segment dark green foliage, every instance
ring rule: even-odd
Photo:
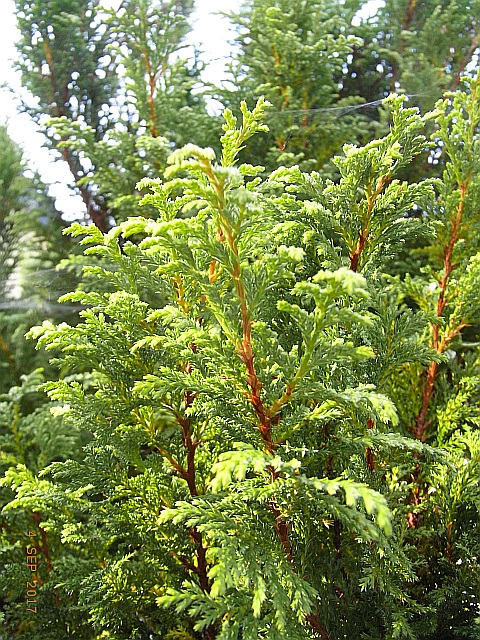
[[[232,17],[239,32],[237,41],[241,48],[231,67],[234,78],[234,89],[230,92],[220,89],[219,97],[228,106],[236,110],[240,99],[251,99],[251,96],[265,95],[273,107],[271,114],[266,114],[270,132],[262,139],[254,141],[246,158],[248,162],[265,164],[269,170],[282,165],[300,164],[303,169],[319,169],[325,165],[346,141],[353,142],[352,131],[356,131],[355,140],[366,140],[373,136],[367,120],[356,113],[355,106],[362,102],[351,95],[340,100],[337,80],[356,46],[360,46],[360,40],[349,34],[347,21],[350,12],[339,2],[299,2],[255,0],[245,3],[240,14]]]
[[[48,114],[52,117],[66,116],[74,120],[82,119],[100,132],[108,128],[108,112],[101,116],[103,105],[108,107],[118,87],[111,58],[105,55],[110,35],[101,28],[99,4],[88,0],[50,0],[43,2],[18,0],[16,4],[18,24],[22,37],[17,46],[21,57],[19,63],[25,85],[40,101],[35,111],[36,115]]]
[[[218,88],[219,99],[227,106],[235,110],[240,99],[252,100],[264,94],[274,106],[267,120],[271,134],[254,142],[249,152],[248,163],[263,164],[270,170],[278,166],[298,164],[305,170],[320,170],[329,177],[337,174],[329,161],[341,150],[344,142],[362,144],[388,131],[388,113],[380,105],[390,92],[405,92],[409,97],[410,104],[420,106],[424,112],[432,108],[444,92],[458,87],[462,74],[478,66],[478,16],[480,8],[477,0],[447,1],[387,0],[374,6],[364,0],[331,1],[319,0],[292,3],[287,0],[244,0],[239,13],[232,15],[232,22],[238,33],[239,50],[232,61],[230,89]],[[435,172],[435,166],[427,162],[427,153],[422,153],[403,171],[413,180]]]
[[[24,169],[21,151],[10,138],[5,127],[0,127],[0,141],[2,152],[0,159],[0,293],[3,299],[9,289],[8,282],[14,270],[18,257],[15,244],[18,240],[15,228],[21,204],[22,196],[27,189],[28,182],[22,174]]]
[[[346,95],[363,95],[369,102],[401,88],[412,95],[413,103],[421,106],[424,110],[431,109],[446,90],[453,90],[459,86],[460,77],[478,58],[478,17],[480,6],[476,0],[447,1],[427,0],[386,0],[370,19],[358,19],[353,31],[363,42],[355,51],[342,81],[343,87],[342,92]]]
[[[144,175],[156,176],[164,169],[166,157],[173,147],[192,141],[204,145],[215,143],[219,129],[218,119],[208,116],[204,96],[194,89],[199,84],[201,64],[174,57],[185,47],[184,38],[189,29],[187,19],[192,9],[192,2],[136,0],[122,3],[118,11],[108,11],[92,0],[72,0],[66,3],[55,0],[19,1],[17,5],[22,38],[18,45],[23,82],[38,100],[38,107],[25,109],[37,119],[42,115],[41,124],[51,144],[67,163],[90,218],[103,232],[138,211],[138,199],[135,195],[135,185]],[[45,113],[51,117],[45,125]]]

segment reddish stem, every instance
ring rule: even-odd
[[[180,466],[180,474],[186,480],[191,496],[198,496],[199,492],[196,483],[195,452],[200,443],[193,438],[192,429],[192,422],[190,417],[177,415],[177,421],[182,429],[184,445],[187,452],[187,460],[186,469]],[[210,586],[208,578],[208,563],[206,557],[206,552],[207,548],[203,543],[203,537],[201,532],[195,526],[191,528],[190,535],[196,546],[196,550],[197,566],[193,568],[198,577],[200,586],[203,591],[208,593],[210,590]],[[196,394],[191,391],[185,391],[184,398],[185,412],[193,404]],[[213,640],[216,636],[215,627],[211,626],[205,630],[204,634],[205,640]],[[191,373],[192,369],[191,363],[187,363],[185,369],[186,373]],[[195,344],[190,343],[190,347],[194,353],[197,353],[197,348]],[[185,564],[187,568],[193,566]]]
[[[150,121],[149,130],[152,137],[157,139],[158,133],[156,126],[155,96],[156,76],[152,69],[148,52],[145,48],[143,51],[148,79],[148,90],[147,99],[149,110]]]
[[[384,176],[382,176],[378,179],[374,193],[370,192],[372,188],[370,184],[366,190],[367,208],[364,223],[361,228],[355,249],[349,256],[350,260],[350,264],[349,266],[352,271],[357,272],[360,257],[366,245],[370,230],[370,220],[376,200],[382,191],[386,183],[390,181],[391,177],[388,173]]]
[[[262,384],[255,369],[251,330],[252,324],[248,311],[244,287],[241,281],[241,274],[238,259],[234,263],[233,276],[238,297],[240,301],[243,336],[241,347],[238,353],[247,370],[247,380],[251,390],[249,398],[260,421],[259,429],[263,440],[269,453],[273,454],[277,445],[272,438],[272,421],[279,422],[279,416],[274,412],[273,418],[271,407],[269,411],[264,405],[260,395]],[[272,500],[269,506],[275,518],[274,527],[293,571],[297,572],[295,565],[289,533],[289,526],[283,517],[275,499]],[[305,619],[312,628],[320,634],[322,640],[329,640],[329,636],[319,619],[317,614],[307,614]],[[278,472],[270,468],[272,481],[278,480],[279,476]],[[238,253],[232,240],[230,246],[237,259]]]
[[[460,198],[452,225],[449,242],[444,248],[443,275],[439,284],[440,290],[435,313],[438,318],[442,317],[447,303],[445,296],[450,276],[455,267],[453,260],[453,253],[456,242],[461,238],[461,226],[467,191],[470,178],[470,173],[459,186],[460,192]],[[425,385],[422,392],[422,399],[421,408],[415,422],[416,426],[412,430],[416,438],[421,441],[425,441],[427,436],[427,429],[431,422],[427,418],[430,402],[433,396],[436,379],[438,375],[439,366],[437,362],[432,362],[427,369]],[[432,324],[432,346],[438,354],[443,354],[449,343],[465,324],[462,323],[441,337],[438,324]]]

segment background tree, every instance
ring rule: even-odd
[[[479,5],[476,1],[448,2],[405,0],[385,0],[370,19],[358,19],[352,31],[364,41],[354,52],[342,81],[342,96],[361,95],[368,101],[379,99],[392,91],[403,90],[412,97],[412,102],[424,110],[431,109],[444,92],[458,87],[461,75],[478,59],[479,45],[478,23]]]
[[[264,139],[254,141],[250,153],[259,154],[253,161],[257,162],[260,156],[270,169],[280,165],[300,163],[301,168],[317,169],[322,168],[341,147],[347,139],[352,142],[352,130],[358,128],[357,140],[368,139],[372,134],[365,119],[356,117],[354,105],[359,102],[352,94],[340,100],[338,80],[355,47],[362,43],[349,31],[349,20],[353,15],[351,8],[341,2],[301,2],[294,5],[288,1],[257,0],[243,3],[240,13],[230,16],[238,33],[236,42],[239,49],[231,64],[231,90],[219,89],[219,99],[236,111],[240,99],[252,100],[259,95],[265,95],[274,107],[268,117],[269,133]]]
[[[445,91],[457,87],[461,74],[478,62],[478,15],[480,8],[475,2],[420,2],[405,0],[380,3],[371,17],[364,17],[371,9],[365,1],[327,2],[320,0],[293,4],[282,0],[249,0],[243,3],[240,13],[230,16],[238,34],[237,43],[240,48],[232,63],[231,91],[219,90],[218,94],[227,106],[235,109],[239,99],[253,101],[260,95],[266,95],[275,107],[267,118],[271,134],[264,140],[257,140],[251,150],[259,156],[248,161],[267,163],[267,167],[298,163],[304,168],[321,169],[328,175],[334,170],[328,162],[341,149],[344,142],[364,144],[367,140],[385,133],[388,119],[381,108],[381,101],[392,91],[407,92],[411,104],[420,106],[424,112],[432,108]],[[421,172],[431,176],[435,169],[423,153],[411,167],[412,179]]]
[[[18,45],[23,82],[39,102],[38,107],[25,109],[41,124],[52,145],[67,162],[85,204],[88,217],[103,231],[107,231],[114,220],[121,221],[136,211],[135,184],[146,175],[156,176],[161,171],[172,145],[184,144],[189,138],[202,145],[216,139],[214,119],[207,115],[205,100],[194,90],[199,81],[200,67],[194,58],[192,63],[178,57],[189,28],[187,19],[192,10],[192,2],[162,1],[125,1],[117,11],[107,11],[91,0],[72,0],[68,4],[49,1],[17,2],[22,38]]]
[[[94,129],[96,138],[100,139],[114,125],[111,112],[118,87],[115,62],[108,54],[107,47],[110,41],[110,33],[102,26],[101,11],[98,3],[91,0],[71,0],[67,2],[52,0],[46,2],[16,0],[17,18],[21,37],[17,45],[23,85],[37,98],[38,103],[34,108],[25,106],[25,110],[45,129],[45,117],[64,117],[71,121],[81,121]],[[109,229],[108,209],[102,199],[79,183],[86,173],[86,167],[82,165],[77,155],[64,147],[62,151],[62,158],[66,161],[82,197],[89,217],[103,230]],[[50,143],[54,149],[58,147],[59,138],[50,134]]]
[[[56,273],[56,266],[69,250],[69,241],[60,234],[65,225],[47,193],[47,189],[37,176],[26,169],[21,149],[10,139],[5,127],[0,127],[1,152],[0,159],[0,288],[1,293],[0,312],[0,364],[1,370],[0,393],[7,392],[10,386],[19,384],[21,375],[29,373],[37,367],[48,366],[48,360],[36,355],[24,338],[26,331],[45,317],[58,318],[68,315],[67,308],[62,309],[57,303],[58,297],[74,284],[74,280]]]
[[[26,186],[22,182],[22,174],[21,151],[9,137],[5,127],[0,127],[0,139],[3,152],[0,158],[0,196],[1,200],[0,217],[0,291],[3,299],[11,287],[8,282],[14,269],[16,257],[15,252],[13,224],[13,213],[20,208],[20,197]]]

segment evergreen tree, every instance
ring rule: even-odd
[[[68,313],[67,308],[57,304],[58,297],[74,285],[74,280],[56,275],[55,266],[66,254],[70,243],[62,236],[59,228],[60,216],[39,177],[27,171],[22,152],[9,136],[6,127],[0,127],[0,142],[2,150],[0,157],[0,382],[0,393],[7,392],[10,386],[19,384],[22,374],[28,374],[37,367],[49,365],[47,359],[38,355],[24,339],[25,332],[46,317],[58,319]]]
[[[240,98],[250,103],[263,93],[274,106],[267,120],[271,134],[253,144],[249,162],[266,164],[268,168],[299,163],[302,168],[322,170],[325,175],[337,175],[328,160],[341,151],[344,142],[362,144],[375,137],[385,134],[388,128],[388,114],[381,108],[382,100],[393,91],[408,93],[410,104],[419,106],[424,112],[432,108],[445,91],[456,88],[462,74],[471,71],[479,61],[478,16],[480,9],[479,3],[466,0],[451,2],[404,0],[387,0],[373,8],[363,0],[298,2],[294,4],[285,0],[245,0],[238,14],[231,14],[232,22],[238,33],[237,42],[239,49],[231,64],[231,90],[218,89],[218,98],[235,112]],[[407,170],[411,171],[413,181],[419,173],[432,175],[435,168],[423,153]]]
[[[4,638],[228,639],[289,638],[454,640],[479,637],[480,469],[478,255],[480,75],[459,86],[461,73],[471,75],[478,57],[477,3],[386,1],[370,19],[362,17],[363,1],[290,3],[279,0],[248,0],[235,18],[240,50],[232,61],[230,88],[215,92],[226,106],[224,134],[218,143],[219,118],[208,115],[196,51],[188,62],[181,57],[193,4],[190,0],[125,0],[119,11],[108,11],[92,0],[18,0],[20,69],[38,104],[29,110],[69,165],[94,227],[74,224],[70,233],[88,247],[80,257],[77,240],[60,236],[65,225],[37,177],[26,177],[21,152],[0,129],[0,278],[4,294],[0,310],[0,619]],[[32,334],[40,348],[36,355],[22,334],[49,316]],[[78,266],[87,265],[79,287],[56,306],[57,295],[76,289]],[[385,99],[393,89],[410,95]],[[48,365],[44,347],[56,356]]]
[[[480,9],[478,2],[468,0],[439,2],[435,0],[422,1],[412,0],[387,0],[380,4],[374,15],[368,19],[357,17],[353,32],[363,40],[361,47],[356,47],[342,80],[342,96],[362,95],[369,101],[385,97],[389,92],[401,89],[412,96],[413,103],[425,110],[432,108],[445,91],[457,89],[461,77],[478,59],[479,48],[478,33],[478,16]]]
[[[177,57],[189,28],[187,19],[192,9],[192,2],[138,0],[124,1],[118,11],[108,11],[92,0],[72,0],[68,3],[51,0],[25,2],[18,0],[19,26],[22,36],[18,46],[23,83],[38,100],[39,106],[26,110],[38,120],[53,146],[67,163],[85,204],[88,217],[105,233],[113,224],[138,213],[138,199],[135,195],[135,184],[146,175],[157,176],[163,169],[172,145],[181,145],[192,140],[200,144],[208,144],[217,139],[212,126],[214,120],[207,114],[205,99],[193,90],[199,81],[200,66]],[[45,124],[46,113],[51,119]]]
[[[6,128],[2,126],[0,133],[2,151],[0,155],[0,179],[1,201],[0,230],[1,297],[0,302],[0,471],[2,478],[7,470],[23,463],[32,473],[37,473],[51,461],[71,458],[81,454],[83,439],[68,427],[63,427],[61,416],[52,416],[50,404],[37,387],[47,378],[51,380],[58,378],[58,369],[48,364],[48,355],[42,350],[36,352],[23,336],[31,327],[47,318],[56,321],[66,319],[75,322],[75,309],[57,304],[58,295],[75,285],[75,280],[56,271],[56,265],[72,248],[71,243],[58,232],[62,223],[59,215],[39,178],[26,170],[21,150],[8,136]],[[1,549],[0,573],[3,580],[10,557],[15,535],[2,517],[0,521]],[[9,504],[15,496],[10,489],[1,487],[0,492],[0,509]],[[11,575],[18,590],[17,571]],[[1,602],[3,607],[6,593],[2,587]],[[5,546],[5,532],[9,541]]]
[[[106,50],[110,40],[110,32],[103,28],[99,3],[92,0],[46,0],[16,0],[18,26],[21,34],[17,47],[23,85],[35,96],[37,104],[33,107],[25,105],[25,109],[42,127],[47,134],[54,149],[58,148],[59,137],[51,129],[45,128],[45,117],[66,118],[70,121],[80,121],[93,128],[97,139],[101,138],[113,125],[111,112],[118,85],[115,69],[115,62]],[[66,161],[79,190],[90,218],[103,230],[109,229],[108,211],[103,200],[79,182],[88,171],[76,154],[69,151],[67,147],[62,147],[62,157]]]
[[[21,161],[21,150],[16,146],[8,135],[6,127],[2,126],[0,130],[0,141],[2,152],[0,159],[0,285],[1,298],[5,297],[8,290],[8,281],[11,276],[15,266],[16,255],[15,257],[14,232],[13,227],[14,223],[13,216],[14,212],[20,210],[20,197],[26,186],[22,183],[22,175],[23,169]]]
[[[100,281],[97,290],[73,292],[63,299],[88,306],[77,326],[45,324],[31,333],[56,354],[68,378],[45,385],[72,434],[91,433],[83,458],[53,463],[37,477],[25,464],[7,469],[3,486],[17,495],[3,510],[3,548],[9,569],[0,577],[7,591],[6,628],[12,637],[55,638],[59,628],[66,637],[164,638],[416,638],[427,640],[478,636],[478,471],[480,447],[474,406],[469,404],[478,392],[478,351],[450,360],[435,344],[435,327],[457,328],[449,347],[476,313],[477,247],[458,244],[449,259],[468,261],[463,301],[442,326],[428,307],[409,308],[404,302],[408,285],[383,275],[392,255],[425,224],[408,216],[415,206],[446,219],[437,237],[430,235],[431,250],[443,256],[438,277],[454,287],[454,274],[446,269],[447,249],[477,206],[478,78],[467,91],[452,94],[423,118],[398,97],[389,98],[392,122],[389,134],[360,148],[349,145],[335,162],[341,177],[337,184],[294,168],[281,168],[262,180],[262,168],[237,163],[239,154],[252,136],[265,130],[263,99],[251,113],[243,103],[241,124],[226,110],[221,156],[191,144],[171,154],[164,180],[144,180],[138,189],[151,188],[143,203],[158,210],[157,220],[134,216],[104,235],[95,226],[71,228],[103,263],[87,270]],[[434,362],[446,368],[444,390],[450,401],[440,419],[444,435],[431,442],[448,448],[435,449],[407,428],[422,398],[422,379],[409,377],[409,371],[430,370]],[[432,119],[448,156],[444,180],[407,184],[398,177],[417,154],[431,146],[423,132]],[[27,530],[36,556],[36,613],[27,619],[20,591],[28,577],[23,547]],[[454,396],[445,386],[453,383],[460,390]],[[442,285],[430,294],[442,300]]]
[[[218,93],[219,99],[236,112],[239,99],[250,101],[263,93],[272,104],[271,117],[267,115],[269,131],[265,139],[255,141],[249,153],[257,154],[250,162],[260,161],[270,169],[283,165],[299,164],[304,169],[320,169],[341,149],[344,142],[365,141],[372,137],[367,120],[357,116],[355,107],[359,102],[353,94],[340,99],[338,81],[355,47],[360,46],[361,41],[349,32],[349,22],[354,14],[349,4],[319,0],[292,3],[287,0],[253,0],[244,3],[240,13],[231,17],[238,34],[236,42],[239,49],[230,66],[232,87],[230,91],[221,88]]]

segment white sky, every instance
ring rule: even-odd
[[[38,170],[44,181],[50,185],[50,194],[56,198],[57,207],[66,214],[81,215],[85,209],[80,196],[74,196],[67,185],[71,182],[71,175],[63,161],[53,162],[51,154],[42,145],[45,139],[27,115],[17,113],[17,101],[9,90],[0,88],[0,124],[7,122],[10,136],[23,147],[25,159],[33,170]],[[196,10],[192,17],[193,30],[189,37],[189,41],[198,44],[204,53],[203,59],[210,64],[204,75],[205,80],[218,81],[221,76],[230,48],[228,43],[235,35],[228,29],[228,20],[214,13],[221,11],[226,12],[238,9],[241,0],[196,0]],[[14,71],[12,61],[16,56],[15,43],[18,37],[16,25],[14,0],[0,0],[0,85],[4,83],[10,86],[18,93],[22,92],[19,74]],[[103,4],[116,5],[115,0],[106,0]],[[23,91],[22,96],[27,99],[27,94]]]

